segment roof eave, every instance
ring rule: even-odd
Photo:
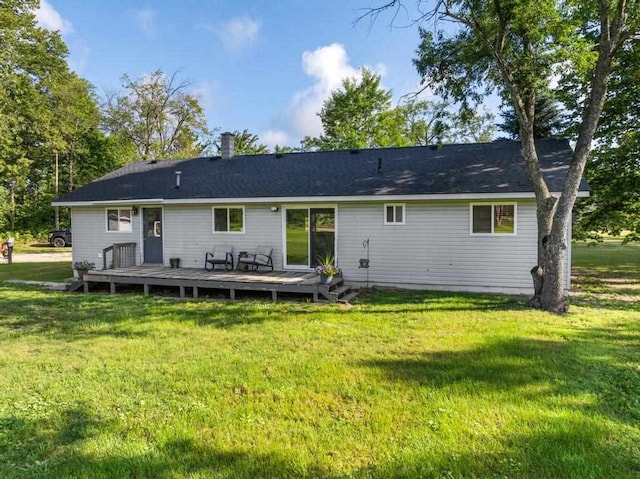
[[[261,197],[249,198],[245,197],[225,198],[199,198],[165,199],[161,198],[151,199],[129,199],[90,201],[54,201],[51,205],[64,207],[75,206],[97,206],[110,205],[179,204],[210,204],[243,203],[247,204],[258,203],[301,203],[352,202],[389,201],[427,201],[450,200],[482,200],[505,199],[535,199],[534,192],[505,192],[503,193],[475,193],[404,195],[365,195],[343,196],[317,196],[295,197]],[[589,197],[589,191],[579,191],[577,197]],[[553,195],[559,196],[560,192],[554,192]]]

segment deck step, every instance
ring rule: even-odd
[[[338,297],[343,295],[344,294],[349,292],[351,288],[350,286],[344,284],[330,291],[330,292],[338,295]]]
[[[352,300],[359,295],[359,292],[355,291],[353,291],[338,299],[337,301],[341,303],[346,303],[348,304]]]
[[[84,284],[84,281],[82,280],[79,280],[75,281],[69,285],[68,290],[69,292],[73,292],[77,291],[82,288],[83,288]]]

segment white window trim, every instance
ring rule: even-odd
[[[112,234],[131,234],[133,231],[133,212],[131,207],[121,207],[115,206],[117,207],[105,207],[105,221],[106,219],[105,228],[107,233]],[[120,210],[128,210],[130,219],[130,230],[109,230],[109,217],[108,210],[118,210],[118,227],[120,227]]]
[[[502,237],[517,236],[517,222],[518,210],[516,202],[476,202],[474,203],[470,203],[469,210],[469,232],[470,236],[481,236]],[[494,209],[496,205],[500,206],[513,205],[514,209],[514,229],[512,233],[494,233],[494,215],[495,211]],[[491,206],[491,233],[473,233],[473,206]]]
[[[211,211],[212,219],[212,234],[245,234],[246,226],[245,207],[241,205],[216,205],[212,207]],[[242,209],[242,231],[215,231],[215,209],[227,209],[227,227],[231,226],[230,225],[229,214],[229,209]]]
[[[406,203],[385,203],[383,211],[384,225],[404,225],[406,221]],[[398,206],[402,207],[402,221],[400,222],[396,221],[390,222],[387,221],[387,207],[394,207],[394,220],[395,218],[395,207],[399,207]]]

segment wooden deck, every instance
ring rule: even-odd
[[[160,266],[132,266],[124,268],[87,271],[84,276],[84,291],[89,292],[91,283],[108,283],[112,294],[117,293],[117,285],[142,285],[144,294],[149,294],[150,286],[178,287],[181,298],[186,296],[187,288],[191,290],[193,297],[197,299],[200,288],[228,290],[230,299],[234,300],[236,291],[258,291],[271,292],[272,299],[276,302],[279,293],[298,293],[310,295],[314,302],[336,302],[349,293],[349,287],[343,285],[343,279],[335,279],[331,285],[321,285],[318,276],[311,272],[277,271],[270,272],[234,271],[217,270],[213,271],[191,268],[171,268]]]

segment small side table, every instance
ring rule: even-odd
[[[241,258],[245,258],[249,256],[247,251],[239,251],[238,253],[237,270],[246,271],[248,270],[248,265],[245,263],[241,263],[240,260]]]

